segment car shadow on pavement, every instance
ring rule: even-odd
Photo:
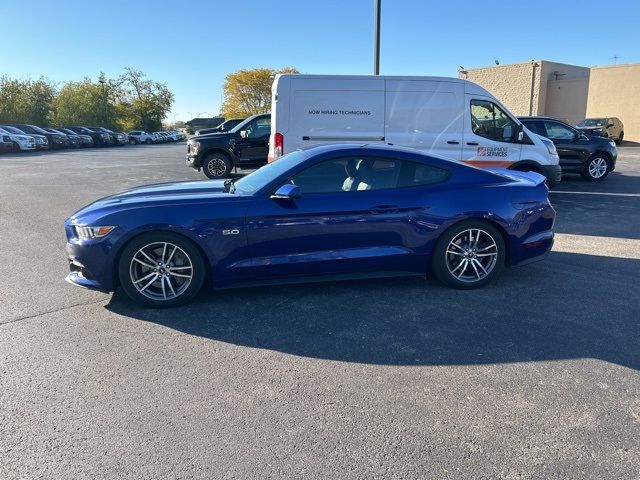
[[[613,258],[552,252],[547,260],[524,267],[507,270],[492,284],[480,290],[460,291],[445,288],[433,281],[413,278],[374,280],[228,290],[204,293],[190,305],[171,309],[143,309],[132,304],[121,294],[115,294],[107,308],[117,314],[158,324],[188,334],[237,345],[320,359],[376,364],[416,366],[423,365],[461,365],[594,358],[640,370],[640,291],[635,278],[640,266],[640,260]]]

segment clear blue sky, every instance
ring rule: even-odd
[[[294,66],[304,73],[367,74],[372,73],[373,0],[199,0],[180,2],[137,0],[133,1],[65,0],[58,2],[39,0],[0,0],[0,74],[23,78],[44,76],[59,83],[88,76],[95,79],[101,70],[115,78],[126,65],[142,70],[155,80],[165,82],[175,94],[175,104],[169,119],[187,120],[192,115],[217,113],[220,105],[222,81],[227,73],[241,68]],[[459,65],[467,68],[492,64],[496,58],[502,63],[543,59],[589,66],[613,63],[612,55],[621,57],[618,63],[640,63],[640,1],[620,0],[616,2],[547,0],[523,1],[382,0],[381,74],[455,76]]]

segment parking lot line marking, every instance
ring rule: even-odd
[[[593,192],[571,191],[550,191],[549,193],[572,194],[596,195],[612,196],[629,197],[640,197],[640,193],[620,193],[598,192]]]
[[[640,259],[640,239],[631,239],[625,238],[596,236],[569,234],[556,233],[555,238],[554,245],[552,250],[556,252],[581,254],[595,256],[632,259]]]

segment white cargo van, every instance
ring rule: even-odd
[[[561,173],[557,152],[551,141],[528,130],[496,99],[485,89],[467,80],[434,77],[300,75],[283,74],[276,76],[272,88],[271,132],[269,162],[286,153],[320,144],[349,143],[387,144],[415,148],[433,154],[483,167],[504,167],[520,170],[533,170],[545,175],[551,185],[560,180]]]

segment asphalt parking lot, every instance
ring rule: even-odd
[[[161,311],[138,309],[116,293],[115,297],[68,286],[62,221],[77,209],[95,199],[138,184],[205,178],[184,166],[184,143],[0,156],[0,478],[444,478],[557,478],[638,479],[640,470],[640,147],[621,147],[617,171],[602,183],[592,185],[576,177],[560,184],[550,196],[558,214],[556,247],[545,261],[506,271],[486,289],[462,292],[446,289],[433,280],[399,279],[257,288],[203,294],[190,306]]]

